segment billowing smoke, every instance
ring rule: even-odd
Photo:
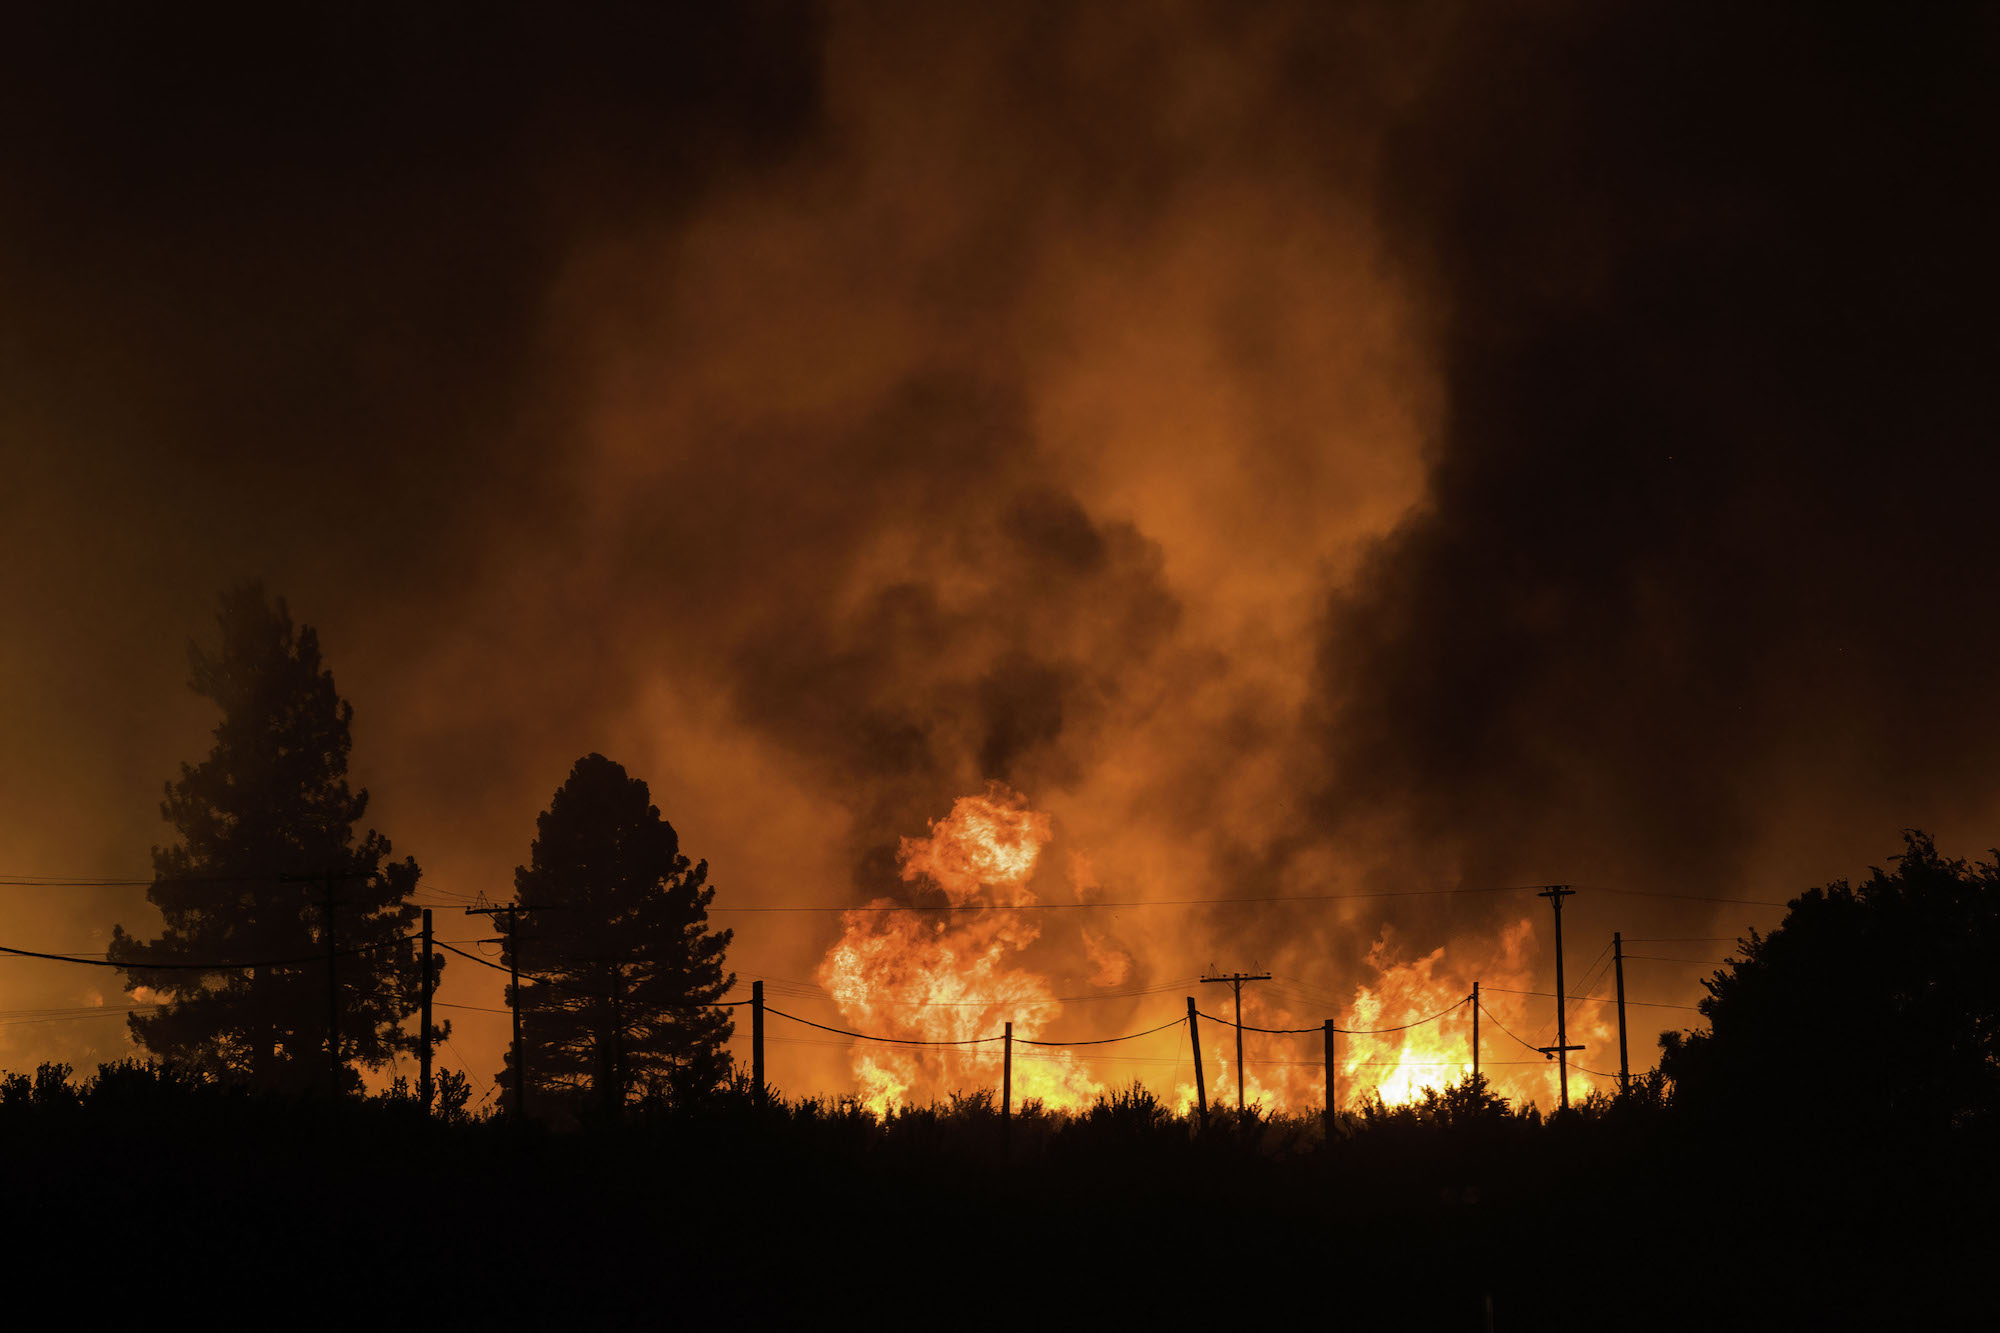
[[[1387,815],[1418,843],[1449,845],[1473,878],[1570,877],[1695,893],[1780,895],[1889,854],[1904,824],[1952,830],[1948,842],[1993,837],[2000,700],[1992,688],[1994,575],[2000,555],[1988,503],[1996,473],[1981,398],[1994,193],[1974,162],[1992,124],[1992,17],[1944,8],[1896,25],[1845,14],[1555,6],[1461,28],[1440,48],[1437,78],[1395,132],[1382,197],[1444,306],[1436,352],[1448,397],[1423,506],[1374,552],[1363,578],[1333,593],[1322,663],[1327,813]]]
[[[120,31],[48,16],[36,68],[4,83],[9,198],[0,207],[0,275],[13,303],[0,394],[8,457],[5,681],[11,869],[131,873],[145,864],[158,782],[206,742],[177,675],[217,587],[260,574],[315,626],[356,716],[355,766],[383,826],[441,894],[502,893],[567,765],[594,749],[629,765],[735,903],[832,905],[906,893],[895,849],[996,780],[1054,816],[1042,896],[1221,899],[1555,880],[1764,898],[1881,855],[1905,822],[1968,838],[1992,815],[1991,526],[1978,523],[1972,270],[1991,218],[1961,127],[1994,123],[1974,75],[1991,36],[1937,16],[1876,35],[1830,13],[1794,23],[1666,8],[1187,4],[1167,6],[728,6],[600,23],[521,14],[477,31],[400,15],[135,20]],[[1048,969],[1129,986],[1259,962],[1344,1005],[1380,958],[1523,956],[1523,900],[1469,896],[1131,912],[1043,931]],[[838,925],[813,915],[734,918],[740,971],[809,979]],[[9,933],[78,948],[144,916],[134,890],[5,908]],[[1582,930],[1713,924],[1699,906],[1628,898],[1574,909]],[[464,1012],[459,1047],[483,1081],[505,1020]],[[14,1006],[71,1003],[74,975],[7,979]],[[835,1055],[802,1050],[796,1081],[842,1078]],[[453,993],[493,1003],[468,965]]]

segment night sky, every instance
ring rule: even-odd
[[[541,811],[577,756],[601,750],[641,777],[730,904],[839,906],[898,891],[895,846],[997,780],[1055,820],[1045,895],[1210,899],[1567,881],[1572,953],[1609,935],[1732,935],[1783,911],[1636,894],[1775,900],[1886,860],[1912,825],[1963,857],[2000,842],[2000,568],[1992,396],[1996,10],[1989,6],[1051,4],[500,7],[471,16],[384,6],[56,6],[8,17],[0,71],[0,873],[143,879],[164,780],[206,753],[212,713],[185,688],[187,640],[210,640],[217,592],[259,578],[314,627],[355,718],[353,776],[454,940],[490,933],[455,904],[508,893]],[[1547,910],[1531,898],[1443,897],[1118,913],[1134,983],[1258,965],[1346,994],[1386,925],[1400,957],[1470,944]],[[101,953],[113,923],[151,927],[143,888],[0,889],[0,944]],[[807,914],[728,917],[739,973],[810,979],[838,920]],[[120,1022],[0,1025],[0,1066],[119,1055]],[[117,1002],[112,974],[0,961],[0,1010]],[[460,1010],[456,1042],[482,1091],[498,1063],[506,1016]],[[796,1089],[841,1086],[845,1053],[829,1045],[775,1057],[774,1079]],[[1085,945],[1054,929],[1036,947],[1052,978],[1081,968]],[[1700,968],[1649,974],[1647,995],[1692,1004]],[[499,986],[458,965],[445,998],[494,1007]],[[1154,1000],[1076,1018],[1122,1030]]]

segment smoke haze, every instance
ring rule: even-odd
[[[525,6],[476,27],[330,6],[274,23],[211,7],[179,21],[46,16],[10,58],[0,221],[7,640],[0,653],[6,872],[142,876],[162,779],[206,750],[209,720],[183,687],[186,638],[207,635],[216,590],[261,576],[315,627],[355,718],[354,780],[435,893],[502,895],[568,765],[598,750],[642,777],[729,904],[836,905],[904,894],[896,847],[996,780],[1054,816],[1041,896],[1202,899],[1537,882],[1771,899],[1883,858],[1911,823],[1962,855],[1995,841],[1993,534],[1982,318],[1989,308],[1991,17],[1943,7],[1884,31],[1816,8],[1785,17],[1676,6],[1235,5],[946,7],[753,4],[582,21]],[[1116,913],[1050,923],[1037,947],[1078,988],[1125,955],[1131,985],[1256,964],[1349,996],[1385,923],[1396,954],[1498,955],[1525,899],[1470,897]],[[113,921],[149,924],[141,890],[3,890],[6,943],[99,951]],[[1573,935],[1730,933],[1778,914],[1585,893],[1571,903]],[[730,917],[740,973],[811,978],[838,921],[811,915]],[[0,1061],[113,1055],[123,1032],[110,1020],[0,1028]],[[105,978],[3,963],[4,1008],[77,1004]],[[505,1016],[460,1012],[458,1045],[480,1088],[497,1066]],[[773,1060],[783,1087],[842,1087],[841,1052],[805,1046]],[[458,964],[447,997],[494,1006],[499,988]],[[1686,1004],[1697,991],[1678,971],[1652,994]]]

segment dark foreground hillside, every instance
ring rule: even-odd
[[[1317,1323],[1356,1327],[1495,1329],[1973,1325],[1990,1306],[1986,1273],[1996,1236],[1992,1145],[1969,1136],[1911,1145],[1827,1118],[1786,1131],[1693,1130],[1654,1096],[1542,1120],[1511,1113],[1463,1087],[1413,1110],[1344,1117],[1330,1148],[1317,1123],[1221,1115],[1202,1133],[1138,1094],[1071,1118],[1017,1112],[1009,1130],[983,1096],[881,1122],[854,1110],[806,1101],[758,1113],[743,1096],[559,1134],[492,1121],[427,1122],[404,1100],[327,1104],[260,1098],[124,1068],[83,1085],[12,1079],[0,1101],[0,1152],[16,1239],[7,1252],[17,1300],[49,1295],[103,1320],[133,1317],[512,1328],[549,1324],[949,1327]]]

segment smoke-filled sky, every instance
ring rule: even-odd
[[[259,577],[314,627],[355,717],[353,771],[377,823],[438,894],[507,896],[541,810],[578,756],[600,750],[642,777],[729,904],[841,905],[897,892],[896,844],[998,780],[1054,818],[1044,896],[1207,899],[1568,881],[1571,954],[1609,935],[1730,935],[1782,913],[1635,893],[1776,899],[1891,856],[1906,825],[1967,856],[2000,842],[2000,633],[1991,378],[1994,9],[1549,3],[930,5],[501,6],[472,18],[393,6],[55,7],[12,21],[0,85],[0,737],[0,873],[144,877],[164,779],[206,752],[212,713],[185,688],[187,640],[210,639],[217,591]],[[1111,925],[1140,982],[1256,965],[1347,994],[1386,924],[1403,957],[1478,944],[1547,909],[1529,897],[1473,896],[1119,912]],[[112,924],[152,925],[141,889],[0,890],[0,944],[100,952]],[[838,918],[728,915],[739,973],[810,979]],[[114,1019],[0,1025],[0,1065],[117,1055],[123,1029]],[[0,1010],[117,1000],[115,975],[0,962]],[[458,1010],[456,1048],[481,1090],[499,1064],[504,1015]],[[840,1088],[841,1051],[804,1046],[773,1057],[781,1086]],[[1689,1004],[1700,968],[1661,968],[1633,989]],[[498,988],[459,961],[446,998],[493,1007]],[[1168,997],[1074,1013],[1084,1028],[1150,1016]],[[1086,957],[1047,931],[1052,975]],[[451,911],[446,940],[491,933]]]

